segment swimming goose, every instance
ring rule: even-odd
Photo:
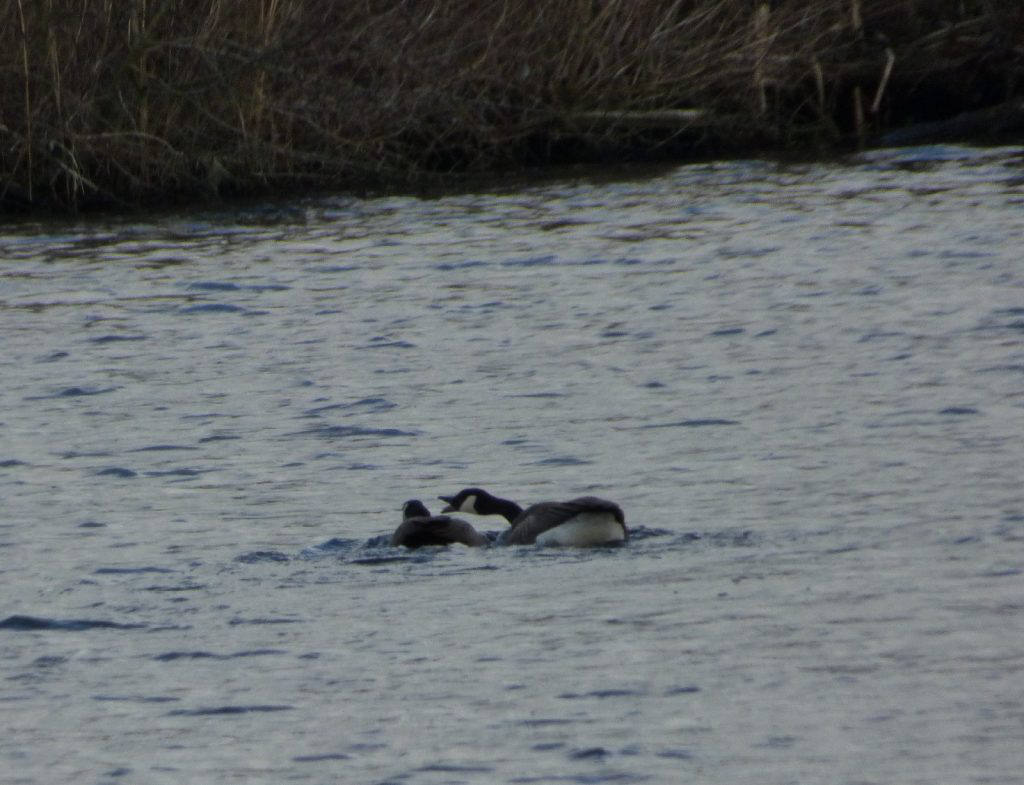
[[[486,515],[496,514],[505,517],[511,526],[498,541],[504,544],[531,544],[573,546],[604,545],[625,542],[629,537],[621,508],[613,502],[590,496],[582,497],[562,502],[543,502],[532,505],[524,510],[514,502],[496,497],[479,488],[467,488],[452,496],[439,496],[447,505],[442,512],[459,512]]]
[[[392,547],[404,546],[411,549],[427,546],[445,546],[455,543],[461,543],[471,547],[488,545],[488,539],[478,532],[466,521],[445,515],[432,516],[424,504],[418,500],[409,500],[403,504],[403,521],[394,532],[388,544]]]

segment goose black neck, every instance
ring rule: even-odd
[[[492,497],[489,513],[501,515],[506,518],[511,525],[523,511],[521,507],[512,501],[495,497]]]

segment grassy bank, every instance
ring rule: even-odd
[[[499,170],[536,164],[789,150],[820,152],[849,148],[893,129],[985,110],[968,130],[940,124],[933,130],[964,135],[1024,124],[1024,4],[1012,0],[658,0],[445,0],[336,2],[332,0],[0,0],[0,206],[6,210],[38,207],[69,211],[99,205],[136,205],[277,192],[300,188],[405,188],[459,173]]]

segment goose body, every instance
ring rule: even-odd
[[[466,521],[446,515],[432,516],[427,508],[418,500],[408,500],[403,506],[403,521],[392,535],[389,543],[392,548],[402,546],[411,549],[427,546],[444,546],[460,543],[473,547],[484,546],[488,544],[487,538],[478,532]]]
[[[540,502],[524,509],[514,502],[496,497],[480,488],[467,488],[452,496],[440,496],[441,500],[447,502],[443,512],[459,512],[483,515],[502,515],[511,525],[498,541],[508,545],[531,544],[570,546],[589,546],[621,543],[629,539],[622,509],[615,503],[592,496],[581,497],[561,502]]]

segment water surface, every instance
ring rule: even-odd
[[[324,199],[214,213],[63,225],[8,225],[0,236],[0,374],[0,577],[1,781],[15,783],[86,782],[635,783],[1011,783],[1024,767],[1022,410],[1024,401],[1024,185],[1021,149],[925,148],[877,152],[843,164],[786,166],[757,161],[702,164],[623,182],[570,178],[521,188],[432,198]],[[635,533],[628,547],[580,551],[528,548],[397,551],[376,544],[397,525],[403,500],[451,493],[475,484],[524,502],[594,493],[620,502]]]

